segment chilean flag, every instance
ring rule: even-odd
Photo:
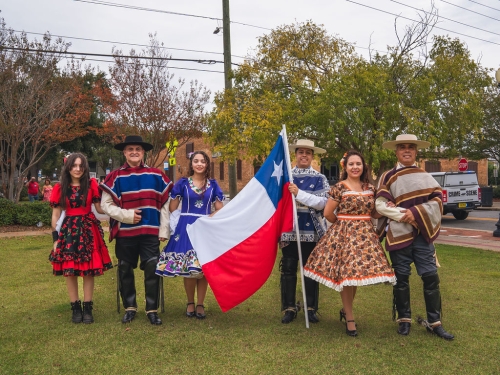
[[[253,179],[241,190],[239,194],[212,217],[201,217],[195,223],[187,226],[187,232],[201,264],[204,273],[223,312],[228,311],[250,297],[266,282],[272,271],[277,255],[277,244],[282,233],[293,230],[293,207],[292,196],[288,189],[290,183],[288,169],[289,164],[288,153],[285,149],[286,143],[286,134],[284,128],[271,152]]]

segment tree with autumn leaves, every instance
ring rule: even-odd
[[[113,155],[112,145],[128,134],[139,134],[155,147],[148,154],[148,164],[157,165],[167,158],[166,143],[177,140],[179,146],[193,138],[201,136],[205,123],[205,107],[209,100],[210,92],[194,81],[184,90],[185,80],[175,80],[168,70],[169,56],[159,42],[151,35],[151,45],[144,51],[138,53],[131,51],[129,56],[124,56],[120,50],[113,50],[116,62],[110,68],[109,80],[102,72],[95,73],[89,68],[83,68],[79,62],[70,58],[65,67],[60,68],[70,45],[59,38],[54,41],[48,33],[39,41],[29,41],[25,33],[19,35],[7,28],[2,18],[0,25],[0,176],[3,195],[14,201],[18,201],[25,177],[52,151],[80,151],[86,147],[88,156],[95,159],[101,167],[107,166],[107,160]]]
[[[96,104],[95,98],[106,92],[109,98],[109,90],[104,87],[102,79],[89,87],[86,82],[87,73],[76,60],[69,59],[65,67],[61,68],[61,64],[69,45],[59,38],[54,40],[49,34],[45,34],[42,40],[29,41],[25,33],[19,35],[6,27],[4,20],[0,19],[0,176],[2,183],[2,192],[9,200],[18,201],[23,185],[23,181],[32,167],[38,163],[50,150],[62,143],[86,135],[91,129],[86,124],[91,115]]]
[[[326,30],[310,21],[281,26],[260,38],[255,55],[234,71],[235,82],[234,89],[215,94],[215,106],[208,123],[208,132],[212,145],[228,159],[244,157],[241,148],[251,157],[266,155],[283,124],[287,125],[289,139],[306,138],[314,140],[317,145],[327,149],[330,160],[338,160],[347,149],[356,149],[362,153],[375,175],[393,165],[394,155],[381,147],[383,142],[395,138],[397,134],[412,133],[432,143],[428,157],[452,157],[465,152],[467,142],[480,136],[483,124],[482,98],[485,88],[492,83],[487,71],[471,58],[470,53],[461,41],[444,36],[436,36],[428,49],[429,35],[438,13],[430,12],[422,15],[422,22],[405,27],[397,45],[389,48],[386,54],[373,53],[368,60],[356,54],[353,46],[339,37],[329,35]]]
[[[168,141],[172,146],[176,139],[179,147],[192,139],[201,136],[205,126],[205,108],[210,98],[210,92],[196,81],[190,83],[188,89],[184,88],[186,82],[182,79],[176,80],[174,76],[168,69],[169,55],[161,43],[156,39],[154,35],[150,35],[150,44],[146,49],[138,53],[134,50],[130,51],[129,55],[125,56],[121,50],[113,50],[115,63],[110,68],[109,84],[115,97],[116,103],[108,112],[108,126],[113,126],[117,131],[118,137],[122,137],[126,134],[140,134],[144,140],[152,144],[153,148],[148,154],[148,163],[153,166],[158,165],[166,159],[167,155],[173,149],[165,149]]]

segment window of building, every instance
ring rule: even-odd
[[[89,169],[90,172],[97,172],[97,162],[95,161],[88,161]]]
[[[441,164],[439,160],[427,160],[429,161],[425,161],[425,167],[424,167],[426,172],[441,172]]]
[[[261,165],[254,165],[254,174],[255,176],[261,167]]]
[[[189,158],[190,158],[190,153],[194,152],[194,142],[190,143],[187,143],[186,146],[186,157]]]
[[[322,160],[320,172],[321,173],[327,178],[327,180],[331,186],[337,182],[338,182],[340,176],[339,175],[339,168],[338,164],[325,164]]]
[[[213,179],[215,178],[215,173],[214,168],[215,170],[214,166],[214,162],[211,162],[210,165],[210,178]]]
[[[224,180],[224,162],[220,162],[219,164],[220,172],[219,176],[219,180],[222,181]]]
[[[241,160],[237,160],[237,166],[236,164],[237,174],[237,180],[242,180],[242,162]]]
[[[478,163],[473,161],[468,161],[468,170],[471,171],[475,171],[477,175],[478,173]]]

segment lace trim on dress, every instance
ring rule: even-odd
[[[393,275],[385,275],[381,274],[367,277],[363,278],[349,278],[342,280],[339,284],[330,279],[324,276],[317,274],[312,271],[308,269],[304,268],[304,276],[308,277],[328,287],[340,292],[342,291],[344,286],[363,286],[376,284],[381,283],[389,283],[392,285],[396,285],[396,277]]]

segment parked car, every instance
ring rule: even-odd
[[[443,197],[443,214],[452,213],[457,220],[465,220],[471,211],[481,205],[481,189],[479,185],[476,172],[472,171],[467,171],[465,172],[432,172],[430,173],[442,187]]]

